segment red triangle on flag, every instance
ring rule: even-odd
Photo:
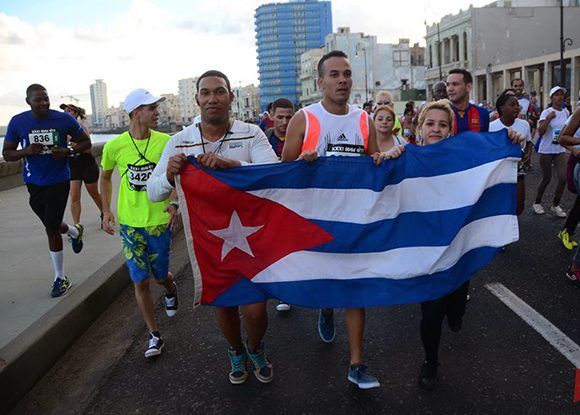
[[[330,241],[334,238],[324,229],[280,204],[236,189],[215,178],[210,174],[191,164],[187,164],[180,173],[181,186],[185,195],[195,254],[203,280],[202,303],[209,304],[241,278],[245,277],[251,279],[267,267],[293,252],[310,249]],[[231,241],[232,228],[243,231],[234,233],[239,236],[237,241]]]

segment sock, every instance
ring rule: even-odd
[[[153,331],[149,333],[151,337],[161,338],[161,336],[159,332],[157,331]]]
[[[73,226],[67,224],[68,228],[67,235],[72,237],[73,238],[78,238],[79,234],[79,232],[77,228]]]
[[[50,251],[50,254],[54,269],[55,274],[54,278],[55,282],[57,278],[64,278],[63,256],[63,252],[62,250],[57,252]]]

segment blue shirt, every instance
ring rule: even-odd
[[[33,143],[43,144],[43,151],[40,155],[24,156],[23,176],[25,183],[43,186],[50,185],[70,180],[70,172],[67,158],[55,159],[51,153],[52,146],[67,148],[67,135],[76,138],[83,133],[82,127],[70,114],[49,109],[49,114],[40,120],[32,115],[32,111],[27,111],[13,117],[10,121],[6,133],[5,140],[15,143],[19,143],[23,149]]]
[[[489,132],[489,114],[486,109],[469,103],[469,104],[465,111],[458,110],[454,105],[450,105],[455,115],[454,135],[465,131],[482,132]]]

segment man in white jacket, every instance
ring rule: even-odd
[[[153,201],[165,200],[175,187],[175,175],[179,173],[188,156],[196,156],[199,163],[205,167],[213,169],[226,168],[249,164],[276,163],[278,159],[266,137],[258,126],[237,121],[230,121],[230,107],[234,98],[228,78],[221,72],[213,70],[204,73],[198,78],[196,99],[201,111],[201,122],[193,124],[171,137],[164,150],[160,160],[147,183],[148,196]],[[266,301],[240,306],[247,334],[247,342],[242,341],[239,307],[220,307],[217,312],[218,324],[229,345],[228,353],[231,364],[229,379],[232,384],[240,384],[245,382],[248,376],[246,365],[248,357],[254,366],[254,373],[261,383],[270,383],[273,378],[273,366],[266,357],[262,340],[267,330],[267,322]]]

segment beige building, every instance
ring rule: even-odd
[[[162,97],[165,97],[165,100],[159,103],[159,127],[166,131],[172,131],[175,127],[176,124],[181,124],[181,116],[179,106],[179,96],[174,94],[161,94]]]
[[[123,107],[123,103],[121,102],[118,107],[111,107],[106,109],[104,115],[103,128],[107,130],[111,130],[124,129],[129,128],[130,121],[129,120],[129,116]]]
[[[524,79],[526,92],[537,92],[541,105],[547,105],[549,89],[560,82],[559,68],[560,50],[559,32],[560,16],[559,2],[547,0],[513,1],[497,1],[481,8],[471,8],[453,15],[444,16],[441,21],[427,27],[426,38],[425,61],[428,68],[424,76],[429,94],[434,83],[441,79],[445,79],[448,71],[454,68],[464,68],[470,71],[474,77],[474,86],[471,98],[477,102],[494,102],[496,98],[516,77]],[[564,35],[574,41],[574,47],[565,51],[566,85],[573,102],[577,101],[580,84],[580,50],[577,46],[580,42],[580,8],[577,0],[564,1]]]

